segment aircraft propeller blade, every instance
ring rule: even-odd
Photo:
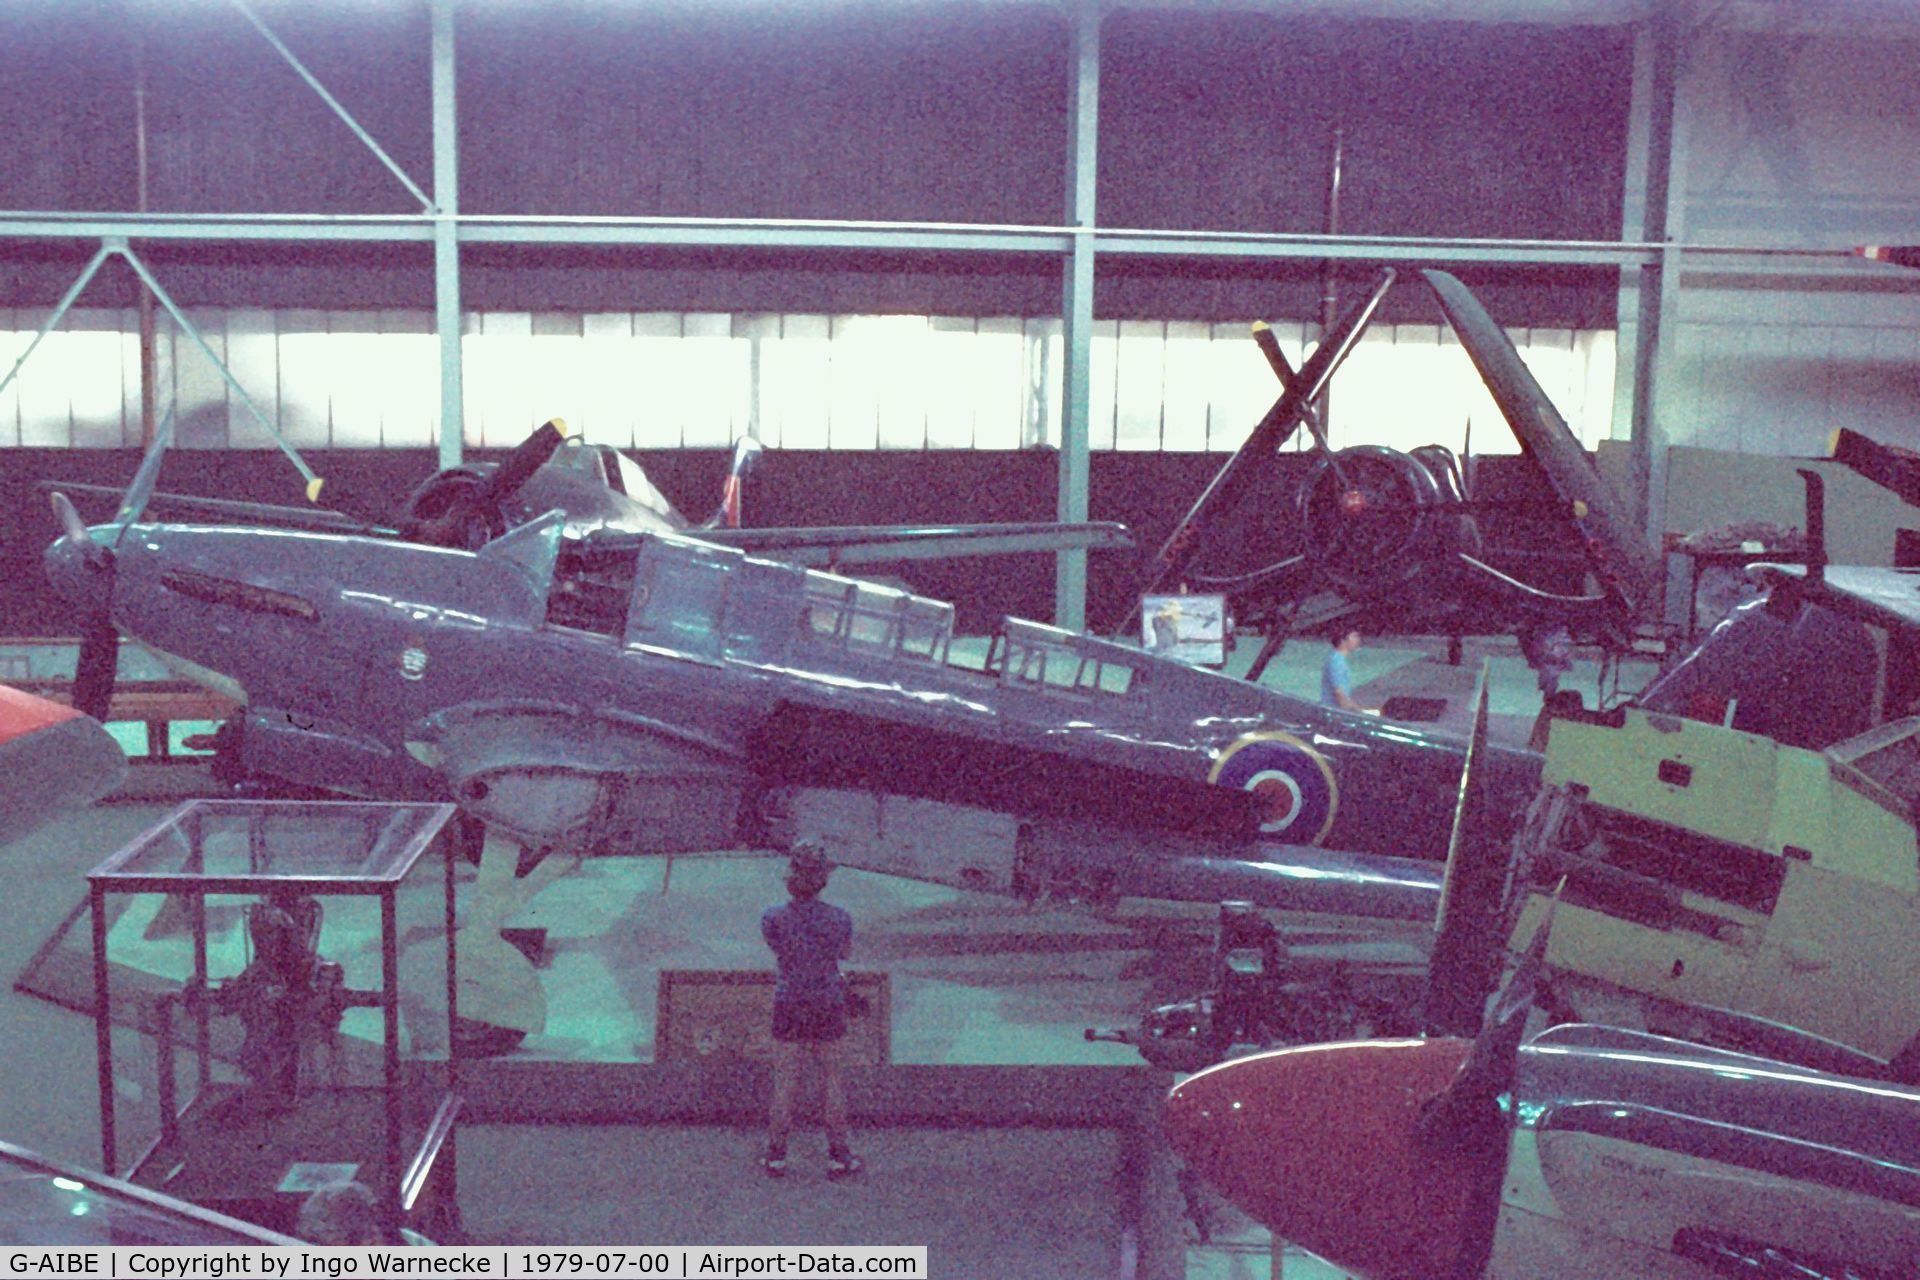
[[[156,484],[162,459],[171,442],[174,413],[171,405],[157,426],[154,438],[116,512],[113,522],[123,527],[138,521],[151,498]]]
[[[476,501],[498,504],[510,498],[538,468],[548,461],[568,434],[568,426],[562,418],[555,417],[537,428],[511,452],[487,478],[476,495]]]
[[[1424,1005],[1425,1031],[1430,1035],[1472,1035],[1480,1026],[1486,998],[1496,981],[1502,959],[1510,849],[1491,833],[1497,814],[1486,793],[1490,670],[1483,662],[1473,694],[1474,717],[1457,794]]]
[[[105,564],[110,553],[107,548],[95,540],[74,506],[64,493],[54,492],[51,496],[51,505],[66,537],[80,550],[89,565],[97,568]]]
[[[431,545],[476,550],[492,538],[503,535],[510,524],[503,505],[551,458],[568,433],[564,420],[556,417],[533,431],[491,472],[462,468],[441,471],[416,488],[408,498],[395,524],[401,537]]]
[[[728,475],[719,506],[703,527],[709,529],[736,529],[740,527],[743,480],[765,450],[759,439],[745,435],[736,442]]]
[[[61,591],[84,609],[83,635],[73,690],[73,706],[96,720],[105,721],[113,690],[119,640],[110,618],[115,566],[113,550],[98,541],[64,493],[54,492],[49,500],[65,536],[48,551],[48,569],[63,586]]]
[[[1152,559],[1140,584],[1116,612],[1111,633],[1123,632],[1137,614],[1141,597],[1152,593],[1174,578],[1191,559],[1202,518],[1217,506],[1227,506],[1242,493],[1252,477],[1254,461],[1268,459],[1291,434],[1312,404],[1323,394],[1338,367],[1355,344],[1396,277],[1394,270],[1385,268],[1368,294],[1347,310],[1323,336],[1318,346],[1237,452],[1222,467]]]
[[[120,639],[110,617],[113,566],[110,559],[105,566],[107,597],[87,622],[78,657],[72,696],[74,708],[102,723],[107,721],[115,686]]]
[[[1270,326],[1263,321],[1254,322],[1251,330],[1254,340],[1284,392],[1297,375]],[[1329,443],[1316,405],[1308,404],[1299,417],[1343,488],[1347,483],[1336,454]],[[1274,443],[1275,450],[1283,448],[1291,432],[1289,431]]]
[[[1553,914],[1562,890],[1557,887],[1518,966],[1499,996],[1468,1055],[1444,1091],[1424,1107],[1419,1123],[1419,1139],[1433,1147],[1446,1147],[1472,1141],[1484,1125],[1497,1122],[1503,1134],[1506,1120],[1498,1109],[1498,1097],[1512,1088],[1526,1023],[1543,973]]]

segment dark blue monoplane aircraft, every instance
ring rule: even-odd
[[[96,702],[109,693],[114,632],[126,634],[239,704],[237,756],[246,769],[367,797],[451,797],[488,828],[495,895],[469,905],[462,969],[498,940],[491,926],[585,852],[676,852],[820,835],[846,864],[984,890],[1250,900],[1294,911],[1424,922],[1433,914],[1463,747],[1042,624],[1008,618],[984,646],[956,643],[952,605],[770,556],[791,549],[757,530],[760,556],[692,532],[584,528],[557,510],[470,548],[377,534],[143,521],[155,466],[144,466],[114,520],[88,529],[64,497],[54,499],[67,532],[47,552],[49,574],[88,620],[89,668],[110,673],[81,691]],[[962,529],[808,534],[799,555],[822,545],[855,562],[988,536]],[[1498,751],[1488,765],[1516,810],[1538,775],[1536,756]],[[541,1022],[526,973],[513,1022]]]

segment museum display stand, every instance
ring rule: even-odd
[[[355,1180],[375,1194],[390,1234],[405,1225],[445,1241],[458,1233],[454,1128],[460,1109],[453,1045],[457,1017],[451,805],[344,802],[196,800],[183,805],[89,874],[103,1168],[120,1171],[116,1096],[144,1094],[146,1082],[125,1080],[115,1061],[115,1021],[153,1033],[159,1134],[124,1170],[128,1181],[279,1231],[293,1232],[301,1205],[320,1186]]]

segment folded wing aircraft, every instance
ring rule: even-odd
[[[1459,279],[1438,269],[1420,272],[1523,449],[1540,467],[1553,495],[1545,502],[1487,502],[1468,492],[1465,475],[1451,450],[1435,444],[1407,452],[1371,444],[1333,451],[1328,445],[1313,408],[1396,278],[1390,269],[1328,331],[1296,374],[1266,325],[1255,325],[1253,335],[1283,388],[1281,396],[1189,510],[1150,562],[1137,592],[1121,612],[1122,626],[1142,596],[1177,580],[1233,595],[1241,618],[1266,615],[1269,641],[1248,675],[1256,680],[1291,631],[1345,617],[1370,630],[1457,635],[1561,626],[1582,637],[1620,639],[1651,597],[1661,570],[1622,502],[1599,473],[1500,327]],[[1298,550],[1256,572],[1226,577],[1191,571],[1207,525],[1244,498],[1254,476],[1303,424],[1314,435],[1314,459],[1294,495],[1290,523]],[[1495,560],[1545,564],[1554,558],[1532,550],[1520,556],[1497,555],[1485,546],[1478,517],[1497,509],[1565,521],[1582,546],[1572,565],[1594,582],[1584,595],[1543,588],[1496,567]]]
[[[1504,1082],[1474,1084],[1468,1068],[1475,1044],[1461,1039],[1379,1041],[1300,1047],[1230,1061],[1193,1076],[1174,1088],[1165,1121],[1174,1149],[1219,1193],[1284,1239],[1327,1259],[1360,1280],[1611,1280],[1628,1275],[1643,1280],[1891,1280],[1913,1276],[1920,1240],[1920,1092],[1632,1031],[1573,1023],[1549,1029],[1517,1049]]]

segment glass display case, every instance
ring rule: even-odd
[[[0,1141],[0,1245],[117,1247],[140,1246],[215,1246],[239,1244],[294,1246],[300,1241],[106,1176],[59,1163],[20,1147]]]
[[[187,802],[89,874],[103,1166],[121,1172],[119,1096],[147,1094],[147,1082],[124,1080],[115,1052],[116,1034],[152,1037],[159,1134],[123,1167],[128,1181],[279,1231],[291,1231],[305,1197],[329,1183],[357,1181],[375,1193],[394,1231],[404,1225],[444,1237],[457,1230],[453,1131],[459,1107],[453,1046],[457,1007],[451,805],[206,799]]]

